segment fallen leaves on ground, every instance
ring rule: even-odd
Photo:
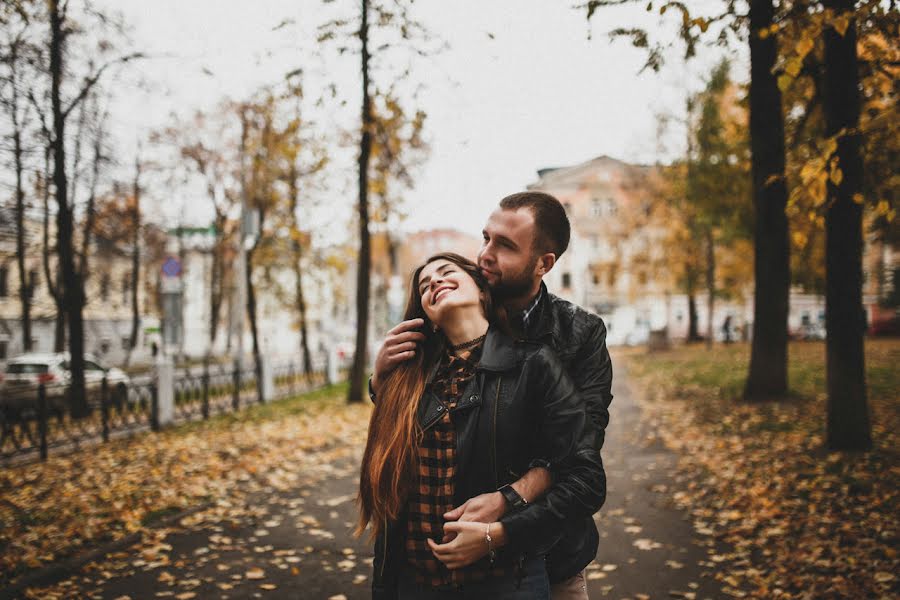
[[[628,368],[644,390],[642,402],[647,419],[654,420],[661,439],[680,455],[678,482],[672,498],[693,517],[695,531],[731,548],[726,554],[711,549],[707,565],[730,597],[843,599],[896,597],[900,588],[894,574],[900,572],[897,549],[900,418],[896,365],[900,363],[900,340],[867,344],[867,356],[874,449],[867,453],[828,453],[823,449],[826,408],[822,372],[823,344],[791,344],[791,383],[800,396],[780,403],[748,404],[736,400],[733,393],[746,371],[747,346],[733,346],[706,353],[701,347],[683,347],[665,353],[627,357]]]
[[[154,434],[147,434],[50,459],[46,462],[2,469],[0,479],[0,586],[22,573],[132,533],[141,533],[145,539],[152,538],[150,526],[158,518],[209,502],[217,518],[241,519],[235,496],[265,489],[273,492],[295,489],[311,476],[306,468],[311,452],[329,447],[355,448],[363,444],[370,407],[365,404],[345,405],[339,398],[340,388],[308,399],[296,398],[260,408],[268,418],[255,418],[254,409]],[[149,565],[166,561],[166,547],[162,543],[143,548],[140,560]]]

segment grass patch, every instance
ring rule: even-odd
[[[663,352],[638,354],[631,352],[622,354],[632,374],[642,379],[652,379],[653,383],[663,385],[667,395],[694,392],[737,401],[742,395],[749,365],[750,349],[748,344],[736,343],[728,345],[716,344],[710,352],[702,344],[682,346]],[[791,397],[803,399],[817,398],[826,392],[825,342],[793,342],[789,345],[788,360],[788,378]],[[897,391],[900,387],[900,339],[878,338],[865,340],[867,380],[870,398],[876,401],[896,398]]]

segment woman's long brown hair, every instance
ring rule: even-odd
[[[455,253],[443,253],[432,256],[414,271],[412,278],[404,320],[420,318],[425,322],[422,331],[427,339],[418,347],[413,358],[397,366],[381,384],[376,404],[371,416],[367,443],[362,461],[358,501],[359,519],[355,533],[359,537],[370,523],[373,538],[383,531],[386,521],[397,520],[417,471],[417,447],[421,440],[422,432],[416,419],[418,403],[424,391],[427,377],[445,346],[445,339],[442,333],[436,333],[422,306],[418,283],[421,272],[426,265],[437,260],[446,260],[455,264],[472,277],[482,292],[484,312],[489,321],[494,321],[494,311],[488,284],[475,263]]]

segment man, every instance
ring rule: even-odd
[[[505,197],[489,218],[483,232],[484,241],[478,256],[478,264],[493,290],[497,301],[505,308],[514,332],[522,339],[546,343],[554,349],[575,382],[595,429],[595,444],[598,454],[602,447],[611,399],[612,367],[605,341],[606,329],[600,318],[548,292],[542,280],[569,246],[570,226],[565,210],[555,197],[541,192],[522,192]],[[599,537],[591,516],[571,523],[547,556],[547,566],[553,600],[587,597],[583,570],[596,555]],[[535,466],[514,483],[495,492],[475,497],[445,515],[445,519],[478,522],[495,522],[507,511],[540,497],[551,484],[549,471],[541,466]],[[425,338],[416,330],[424,325],[421,319],[402,322],[389,332],[376,358],[375,371],[370,382],[370,393],[374,402],[380,383],[395,366],[415,355],[417,343]]]

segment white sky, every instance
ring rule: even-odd
[[[648,72],[638,75],[645,55],[623,40],[611,43],[605,33],[614,27],[641,24],[662,34],[658,19],[639,6],[600,10],[594,18],[592,42],[583,10],[571,8],[576,3],[539,0],[420,0],[413,5],[422,22],[449,45],[448,51],[417,64],[412,79],[426,85],[417,104],[428,112],[427,135],[433,152],[418,176],[416,188],[406,194],[410,214],[405,230],[452,226],[476,235],[496,201],[536,180],[537,168],[570,165],[604,154],[631,161],[669,160],[680,147],[681,132],[674,128],[665,139],[660,154],[654,114],[663,111],[681,115],[686,91],[700,88],[702,75],[721,54],[720,50],[704,51],[705,59],[684,65],[677,49],[660,75]],[[305,67],[307,95],[315,94],[328,79],[337,83],[339,96],[318,119],[324,129],[355,126],[359,112],[359,78],[355,53],[338,60],[313,58],[316,26],[327,18],[322,0],[153,0],[104,0],[100,3],[121,11],[134,30],[135,49],[156,56],[135,67],[152,85],[148,92],[124,86],[112,114],[122,161],[129,165],[135,140],[166,124],[169,114],[212,108],[226,96],[241,98],[299,66]],[[356,199],[354,147],[336,151],[324,213],[334,226],[328,235],[334,241],[348,233],[347,221]],[[194,192],[180,189],[171,196],[156,199],[171,209]],[[273,27],[287,18],[297,19],[297,25],[272,32]],[[202,207],[188,210],[188,220],[206,218]],[[359,3],[337,0],[352,11]],[[734,75],[743,79],[743,67],[737,67]]]

